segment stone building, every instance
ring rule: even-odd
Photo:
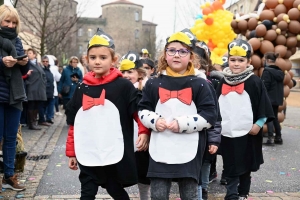
[[[122,55],[126,53],[130,50],[139,52],[143,48],[147,48],[153,58],[155,55],[156,25],[156,24],[142,20],[142,16],[143,6],[131,2],[126,0],[118,0],[116,1],[102,5],[102,15],[98,18],[80,18],[77,25],[79,27],[77,37],[78,50],[78,54],[86,52],[86,48],[87,42],[95,32],[98,27],[103,29],[107,33],[112,36],[114,40],[116,48],[116,52]]]
[[[257,6],[260,1],[256,0],[234,0],[233,2],[232,0],[228,8],[225,9],[228,10],[231,12],[235,15],[237,13],[241,13],[246,14],[252,12],[256,9]]]

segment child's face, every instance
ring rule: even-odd
[[[114,60],[113,59],[110,50],[106,47],[92,47],[88,52],[87,61],[91,70],[97,75],[94,77],[98,78],[109,74],[110,69],[114,63],[116,61]]]
[[[147,63],[146,65],[144,62],[143,67],[146,71],[148,79],[154,71],[154,68],[151,68]]]
[[[245,71],[245,70],[250,63],[250,59],[244,57],[238,56],[230,56],[228,60],[229,67],[233,74],[238,74],[244,71]]]
[[[188,64],[191,60],[191,55],[190,51],[179,42],[171,42],[167,47],[168,50],[166,52],[166,60],[170,68],[175,72],[180,73],[178,74],[183,74],[187,69]],[[177,51],[174,56],[174,51]],[[179,49],[181,52],[181,53],[178,52]],[[179,55],[180,53],[181,55]]]
[[[138,72],[134,69],[129,69],[131,70],[122,71],[123,77],[127,79],[133,83],[133,84],[137,82],[138,82],[139,76]]]

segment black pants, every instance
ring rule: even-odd
[[[225,198],[225,200],[238,200],[240,196],[244,196],[245,197],[249,194],[251,182],[251,172],[247,172],[239,176],[229,177],[226,178],[227,182],[227,183],[226,187],[227,191]]]
[[[273,127],[274,125],[276,135],[277,137],[281,136],[281,130],[280,125],[278,119],[278,107],[280,107],[276,105],[272,105],[273,110],[275,118],[273,121],[267,123],[268,135],[270,137],[274,136],[273,135]]]
[[[81,183],[81,195],[80,200],[94,200],[96,195],[97,194],[99,185],[95,183],[93,179],[92,178],[88,178],[85,174],[81,173],[80,174],[79,179]],[[127,193],[124,189],[122,185],[116,180],[112,178],[108,178],[106,183],[105,186],[106,189],[108,193],[113,199],[118,200],[130,200],[130,199]]]

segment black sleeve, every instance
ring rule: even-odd
[[[151,92],[153,89],[153,87],[151,87],[151,82],[149,79],[146,83],[146,84],[143,89],[142,94],[143,94],[141,100],[139,101],[138,108],[139,111],[144,110],[155,111],[155,106],[151,100],[152,99],[153,99],[151,95],[152,95]]]
[[[261,79],[264,84],[266,89],[268,90],[266,91],[270,90],[270,88],[272,81],[272,76],[269,71],[268,71],[265,69],[262,75]]]
[[[77,113],[81,106],[82,102],[82,94],[79,90],[77,85],[74,93],[72,97],[68,103],[67,102],[65,114],[66,114],[66,120],[68,125],[74,125],[75,118]]]
[[[132,83],[128,81],[127,86],[126,84],[127,88],[126,86],[127,89],[123,91],[127,94],[125,94],[127,97],[129,103],[128,106],[128,110],[131,115],[131,116],[136,112],[138,111],[137,107],[138,103],[137,100],[138,102],[138,89],[135,88]]]
[[[221,142],[221,129],[222,131],[221,121],[217,121],[214,126],[215,127],[213,127],[209,129],[207,129],[207,135],[208,141],[208,145],[214,145],[219,146]]]

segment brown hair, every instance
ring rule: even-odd
[[[95,45],[91,47],[90,47],[87,52],[87,57],[89,54],[90,49],[91,49],[95,47],[99,47],[108,48],[109,51],[111,55],[113,61],[116,62],[118,58],[116,56],[115,51],[111,48],[105,46],[99,45]]]
[[[78,63],[79,61],[78,57],[74,56],[71,56],[69,60],[69,64],[71,64],[72,60],[77,60]]]
[[[29,48],[25,51],[29,52],[27,51],[32,51],[33,53],[33,54],[37,55],[36,49],[35,51],[33,48]]]
[[[144,68],[140,67],[135,69],[138,73],[139,79],[138,77],[139,84],[138,89],[140,90],[144,89],[143,88],[142,80],[147,76],[146,70]]]
[[[168,67],[168,64],[166,60],[166,49],[168,46],[168,45],[172,43],[172,42],[168,44],[167,44],[164,49],[158,61],[158,67],[157,71],[159,74]],[[190,54],[192,62],[189,62],[187,68],[188,70],[192,65],[197,66],[198,63],[199,65],[199,59],[197,59],[197,55],[193,52],[191,47],[190,47],[185,44],[181,43],[182,45],[190,51],[191,55]]]
[[[279,53],[269,52],[268,52],[264,54],[264,58],[267,60],[269,61],[267,62],[275,62],[278,57],[279,57]]]

